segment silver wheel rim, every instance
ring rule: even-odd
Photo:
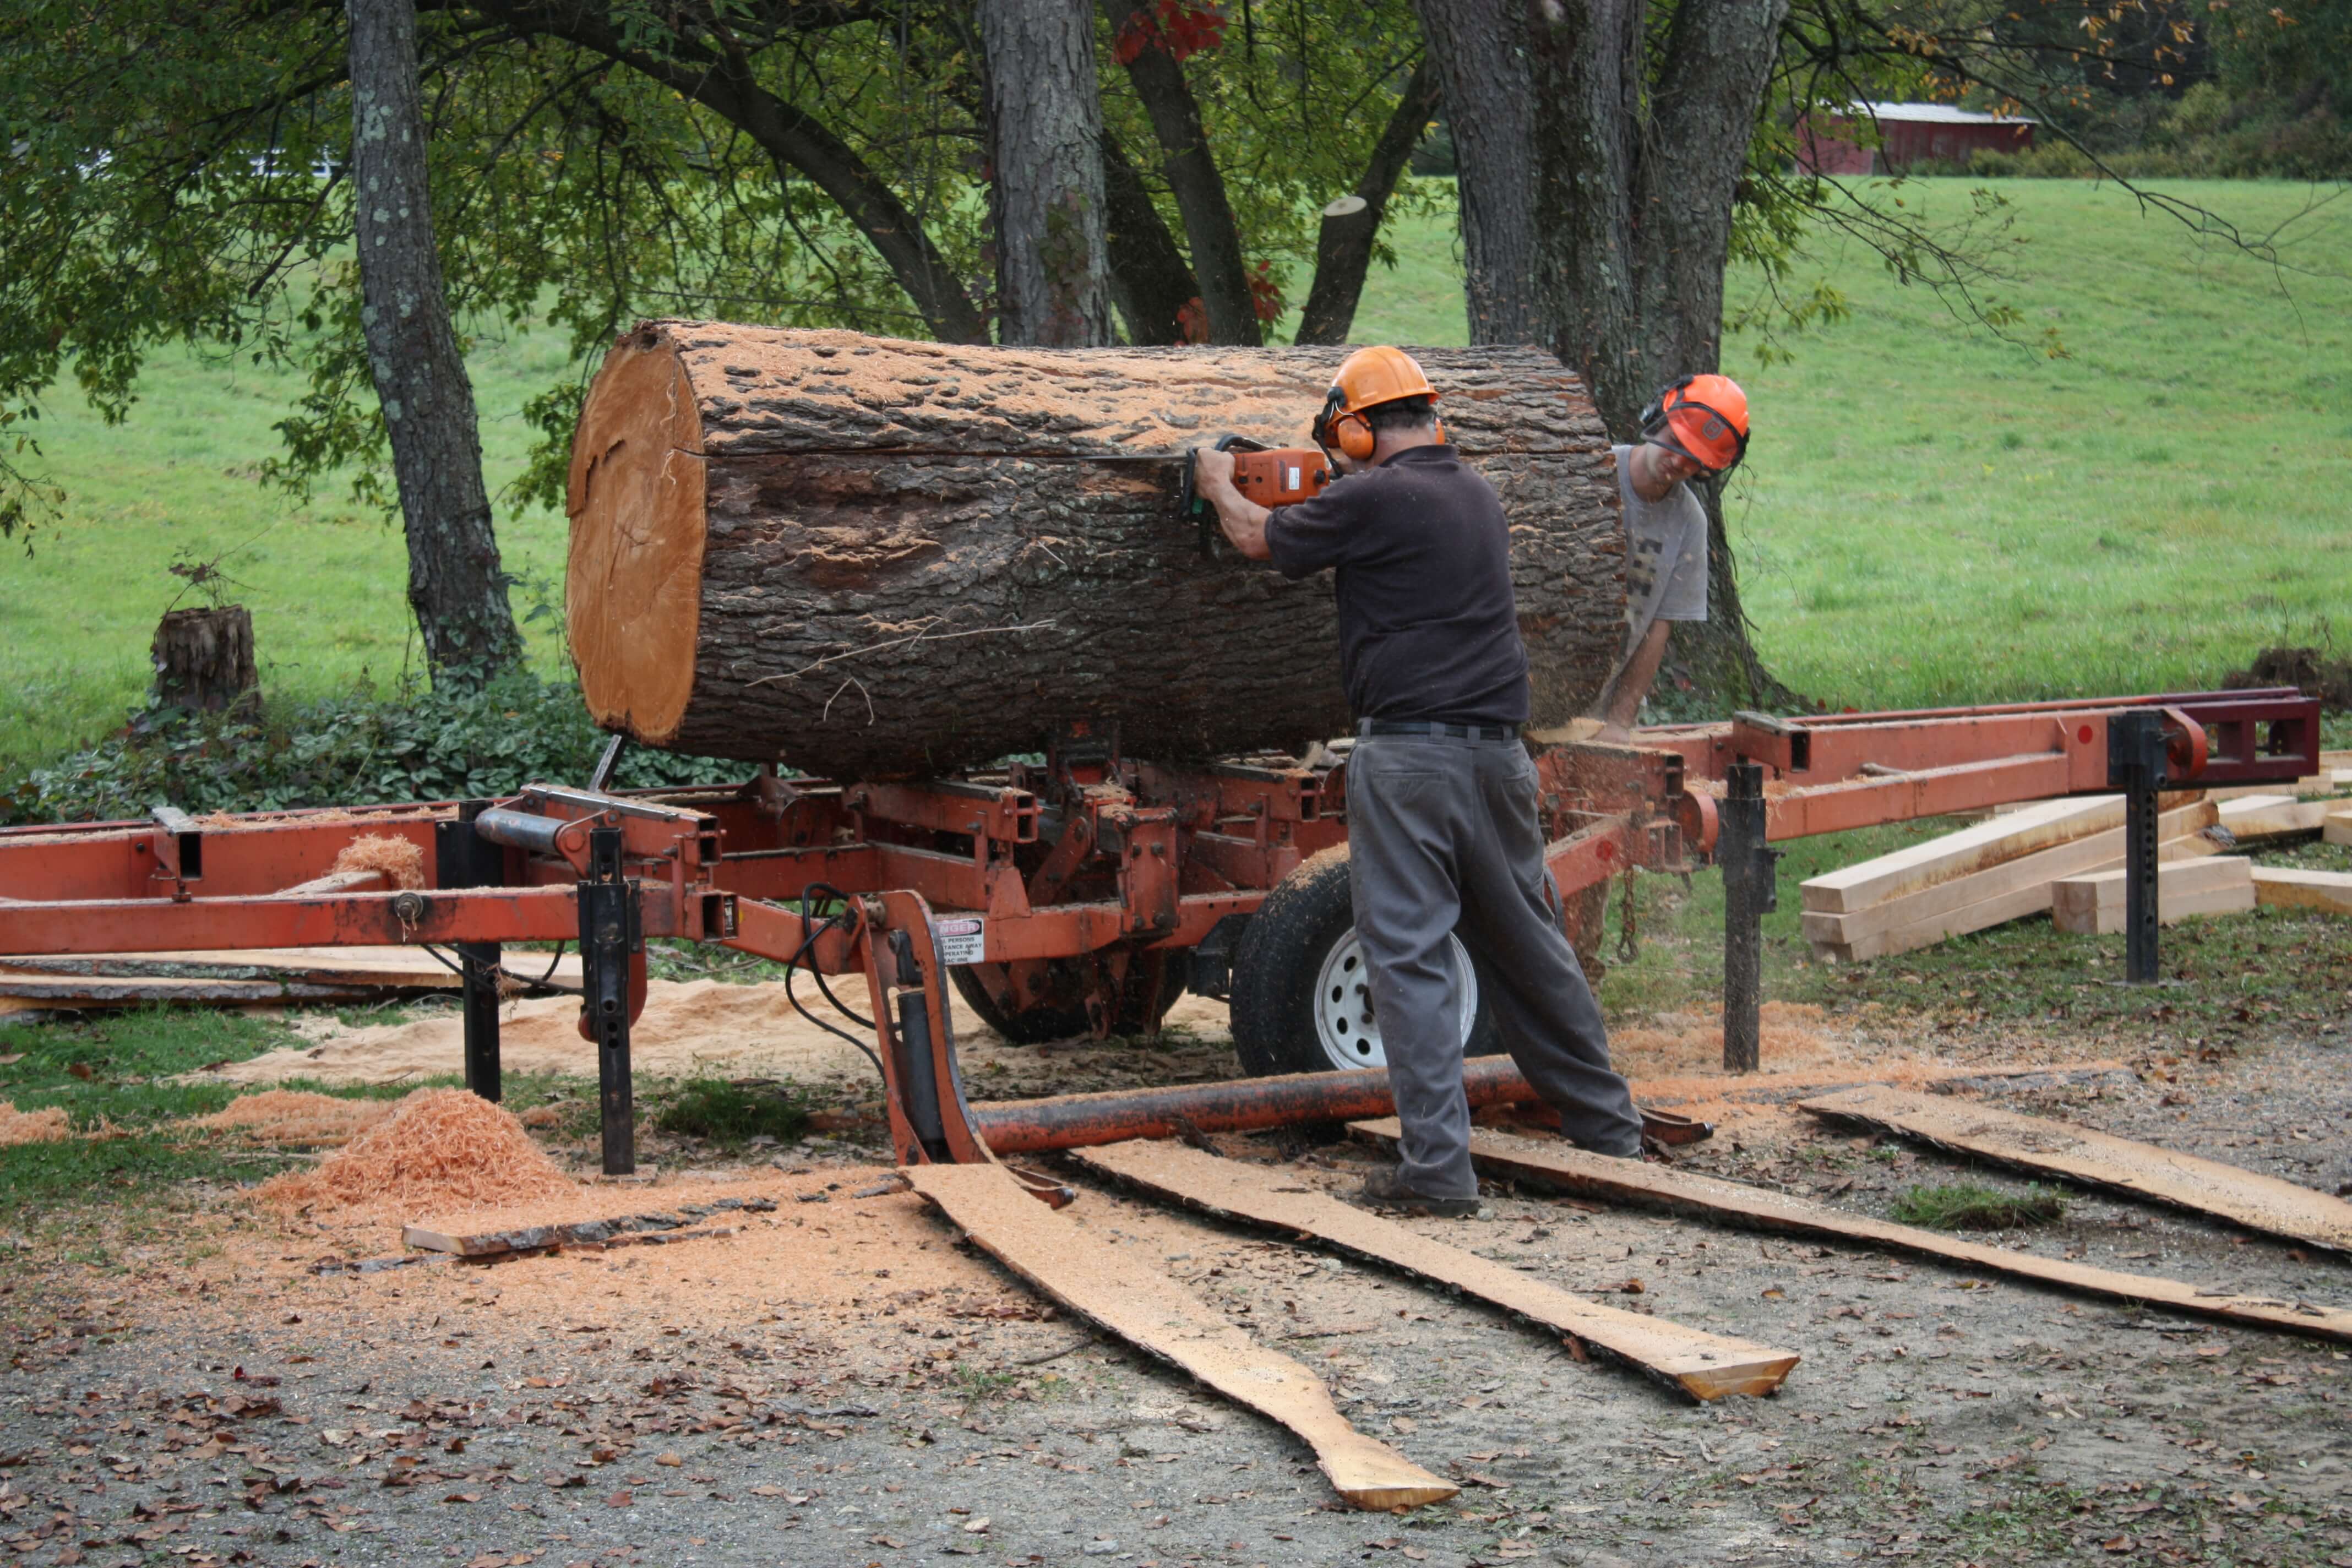
[[[1351,925],[1328,951],[1318,973],[1314,1014],[1318,1043],[1331,1067],[1342,1069],[1385,1068],[1387,1061],[1379,1026],[1373,1012],[1361,945]],[[1446,952],[1457,981],[1459,1036],[1466,1046],[1478,1011],[1477,975],[1459,938],[1448,933]]]

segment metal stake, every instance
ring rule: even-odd
[[[502,946],[496,942],[459,942],[455,947],[463,971],[464,1068],[467,1089],[488,1101],[497,1102],[503,1097],[497,973],[502,959]],[[460,803],[457,819],[436,824],[436,884],[443,889],[501,885],[504,880],[504,850],[477,834],[472,824],[493,803],[478,799]]]
[[[1726,934],[1723,1012],[1724,1065],[1727,1071],[1757,1071],[1760,1062],[1759,1025],[1762,914],[1777,909],[1776,864],[1780,852],[1766,844],[1767,818],[1762,789],[1763,769],[1759,763],[1742,762],[1730,764],[1727,772],[1727,796],[1719,805],[1718,858],[1725,872]]]
[[[591,829],[591,879],[577,883],[584,992],[589,1026],[598,1049],[603,1167],[605,1175],[625,1175],[635,1172],[633,1090],[630,1058],[629,993],[634,957],[642,948],[636,887],[622,877],[622,831],[616,827]]]
[[[2126,982],[2136,984],[2156,984],[2159,976],[2159,941],[2158,803],[2168,763],[2162,714],[2151,709],[2119,712],[2109,721],[2109,784],[2125,792],[2126,807],[2125,847],[2126,886]]]

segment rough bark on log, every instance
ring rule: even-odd
[[[1223,549],[1204,562],[1176,507],[1185,448],[1230,431],[1273,444],[1301,445],[1337,359],[1319,350],[984,348],[688,321],[652,321],[619,340],[597,376],[576,433],[569,480],[568,625],[587,705],[597,722],[659,748],[789,765],[835,778],[882,778],[941,773],[1040,747],[1059,721],[1114,720],[1128,754],[1173,760],[1299,744],[1346,731],[1329,574],[1294,584]],[[1454,442],[1499,490],[1515,529],[1514,579],[1532,669],[1536,723],[1562,723],[1596,693],[1623,637],[1623,545],[1613,464],[1601,424],[1576,377],[1538,349],[1420,350]]]

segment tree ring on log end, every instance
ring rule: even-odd
[[[692,694],[700,621],[703,565],[707,534],[705,465],[700,413],[685,369],[671,344],[642,328],[614,345],[587,397],[574,439],[566,485],[570,531],[566,577],[567,630],[587,709],[595,723],[659,747],[676,736]]]

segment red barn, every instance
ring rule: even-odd
[[[1807,170],[1824,174],[1864,174],[1897,172],[1920,161],[1961,164],[1980,149],[2014,154],[2032,147],[2036,121],[2024,116],[1985,113],[1939,104],[1867,102],[1844,114],[1807,119],[1799,128],[1797,161]],[[1878,145],[1867,145],[1874,121]]]

